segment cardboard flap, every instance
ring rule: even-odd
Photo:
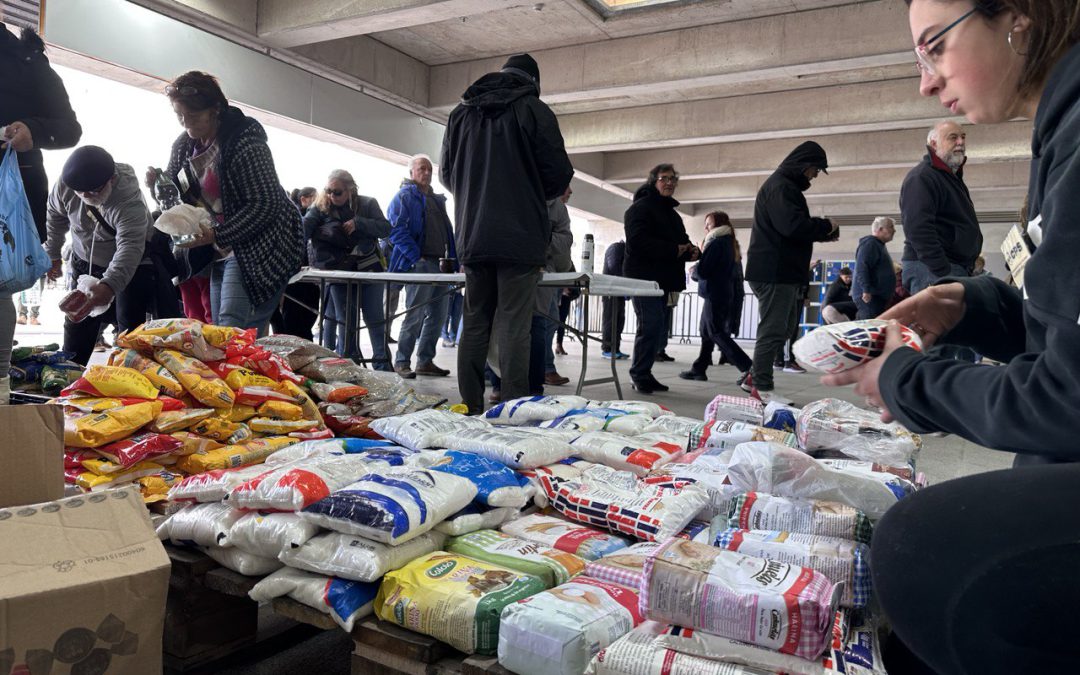
[[[14,405],[0,407],[0,507],[14,506],[55,500],[63,497],[63,408],[57,405]]]
[[[0,599],[122,577],[169,566],[169,561],[162,545],[156,536],[138,490],[133,485],[124,488],[77,496],[50,502],[0,510],[0,575]]]

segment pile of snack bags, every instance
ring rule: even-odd
[[[39,345],[41,346],[15,346],[12,351],[10,369],[11,387],[13,391],[54,396],[81,376],[83,369],[81,365],[72,361],[73,353],[60,350],[60,344]]]
[[[252,462],[214,461],[186,459],[183,466],[202,469],[168,486],[171,516],[158,527],[162,540],[200,548],[227,568],[261,578],[249,595],[260,602],[286,596],[331,616],[345,631],[368,615],[435,637],[466,653],[497,654],[501,665],[516,673],[658,675],[662,673],[882,674],[867,557],[874,524],[893,504],[926,483],[914,467],[919,437],[842,401],[824,400],[800,409],[740,397],[716,396],[701,420],[677,416],[658,404],[640,401],[593,401],[574,396],[537,396],[508,401],[475,418],[427,406],[421,396],[395,388],[380,399],[351,398],[345,404],[354,417],[366,417],[364,438],[321,438],[322,427],[274,428],[275,435],[232,443],[224,456],[245,455],[247,443],[262,443]],[[233,385],[200,394],[250,400],[256,419],[318,422],[303,402],[247,399],[249,386],[294,395],[292,379],[243,362],[233,364],[274,382],[253,384],[233,374]],[[329,397],[344,390],[348,364],[321,362],[319,355],[296,372],[319,376],[332,390],[309,384],[327,427],[330,415],[347,416]],[[314,356],[311,347],[273,338],[255,343],[287,359]],[[244,337],[211,334],[219,346],[251,343]],[[209,438],[201,427],[178,439],[187,449],[190,437]],[[298,406],[288,415],[274,402]]]
[[[68,483],[89,492],[137,482],[147,503],[166,501],[169,489],[188,476],[216,470],[261,464],[271,453],[299,442],[341,436],[368,436],[372,417],[426,408],[437,402],[417,395],[396,375],[370,372],[309,341],[281,336],[256,340],[254,331],[216,326],[189,319],[154,320],[117,337],[117,347],[108,357],[108,365],[93,365],[66,380],[54,402],[65,407],[65,477]],[[60,359],[65,353],[46,350],[28,355],[30,360]]]

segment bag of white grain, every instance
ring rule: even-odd
[[[498,653],[500,665],[519,675],[577,675],[583,672],[594,655],[642,622],[638,607],[638,595],[633,589],[585,577],[580,577],[572,581],[507,606],[501,616]]]
[[[867,544],[871,542],[872,524],[864,513],[845,504],[823,500],[786,498],[764,493],[750,492],[738,495],[732,503],[727,517],[719,516],[717,531],[729,528],[756,530],[777,530],[805,534],[812,534],[847,539]]]
[[[253,554],[235,547],[207,547],[201,548],[208,556],[226,568],[245,576],[263,576],[281,568],[285,565],[275,557],[266,557]]]
[[[509,507],[502,507],[490,508],[479,505],[474,501],[436,526],[434,530],[450,536],[458,536],[484,529],[496,529],[519,514],[520,509]]]
[[[881,421],[879,413],[861,409],[848,402],[837,399],[823,399],[806,405],[797,418],[797,436],[800,447],[810,453],[831,455],[839,452],[841,457],[895,466],[905,466],[912,462],[921,447],[921,438],[905,429],[897,423],[885,423]]]
[[[686,441],[680,437],[668,434],[643,434],[633,438],[610,432],[598,431],[583,434],[571,442],[574,454],[587,461],[603,464],[618,470],[629,471],[640,477],[684,455],[686,451]]]
[[[445,551],[437,551],[415,560],[399,570],[390,572],[384,577],[375,602],[375,611],[381,619],[414,631],[432,636],[465,653],[494,654],[497,650],[501,612],[507,605],[545,590],[543,583],[535,577]]]
[[[732,483],[728,476],[725,466],[716,461],[716,456],[704,456],[690,464],[672,462],[668,464],[642,479],[645,483],[659,487],[680,488],[689,483],[695,483],[705,489],[708,498],[701,511],[694,517],[705,520],[711,520],[718,515],[728,514],[733,499],[744,491]]]
[[[470,428],[454,430],[438,435],[434,443],[438,446],[475,453],[514,469],[530,469],[558,462],[574,454],[574,450],[564,437],[559,435],[556,431],[525,427],[519,428]]]
[[[330,576],[364,582],[378,582],[387,572],[399,569],[412,560],[441,548],[446,536],[437,532],[427,532],[402,544],[393,546],[369,540],[361,537],[334,532],[325,532],[315,536],[300,546],[284,550],[280,555],[281,561],[292,567]]]
[[[565,415],[572,410],[584,408],[588,400],[578,396],[547,396],[539,395],[505,401],[493,407],[484,414],[484,419],[493,424],[518,426],[538,422],[552,420]]]
[[[649,619],[689,627],[810,659],[816,659],[830,642],[833,620],[842,590],[821,573],[811,569],[745,555],[685,540],[673,539],[666,542],[646,558],[640,590],[642,615]]]
[[[591,400],[587,402],[586,408],[593,409],[609,409],[634,414],[643,414],[654,418],[674,414],[671,410],[662,405],[652,402],[636,400],[620,400],[598,401]]]
[[[247,595],[257,602],[267,602],[277,597],[286,596],[331,617],[331,619],[347,632],[351,632],[356,621],[371,614],[373,610],[373,603],[379,588],[378,583],[364,583],[339,579],[296,569],[286,566],[278,570],[257,583]]]
[[[792,447],[797,447],[798,443],[795,434],[789,433],[752,424],[724,420],[726,421],[710,421],[703,424],[689,434],[687,447],[691,452],[704,449],[704,454],[718,454],[745,442],[763,441],[780,443]]]
[[[382,436],[410,449],[419,450],[436,447],[436,439],[441,435],[457,430],[478,428],[483,429],[490,429],[490,425],[481,418],[467,416],[451,412],[430,409],[393,417],[388,417],[372,421],[371,428]]]
[[[558,418],[540,423],[538,427],[583,433],[594,431],[608,431],[629,436],[635,436],[641,433],[654,420],[651,416],[640,413],[630,413],[620,410],[600,408],[573,409],[567,414]]]
[[[295,513],[281,513],[248,511],[232,525],[228,534],[228,541],[234,547],[251,554],[269,558],[277,559],[282,552],[301,546],[319,532],[318,526],[303,519]]]
[[[884,328],[890,322],[883,320],[875,319],[839,323],[819,327],[803,336],[792,345],[792,351],[796,361],[806,369],[826,373],[835,373],[849,370],[881,355],[885,344]],[[907,326],[900,326],[900,336],[905,346],[921,351],[922,347],[921,338]]]
[[[744,665],[719,661],[677,652],[658,644],[657,638],[669,628],[667,624],[651,621],[645,621],[629,633],[602,650],[594,657],[585,671],[585,675],[775,675],[775,671],[771,671]]]

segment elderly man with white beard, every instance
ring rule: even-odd
[[[902,257],[903,284],[908,293],[915,294],[944,277],[970,276],[976,259],[982,251],[983,238],[974,207],[963,179],[963,168],[966,161],[966,134],[959,124],[944,120],[933,127],[927,138],[927,152],[922,161],[909,172],[901,188],[900,205],[905,242]]]

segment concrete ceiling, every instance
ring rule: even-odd
[[[795,144],[812,137],[830,154],[831,174],[818,179],[807,195],[813,211],[852,219],[894,212],[904,173],[925,154],[926,129],[947,114],[937,101],[919,97],[905,7],[896,0],[701,0],[654,4],[615,12],[589,0],[309,0],[130,0],[160,11],[182,6],[184,17],[204,17],[206,28],[273,53],[286,53],[363,85],[364,91],[442,122],[468,85],[483,74],[498,69],[508,54],[529,50],[540,64],[544,98],[556,112],[578,173],[624,199],[656,163],[673,162],[684,177],[676,197],[685,203],[685,213],[699,216],[721,207],[738,219],[750,216],[757,187]],[[977,209],[988,217],[1019,209],[1027,179],[1031,124],[1022,121],[967,129],[970,158],[967,177]]]

